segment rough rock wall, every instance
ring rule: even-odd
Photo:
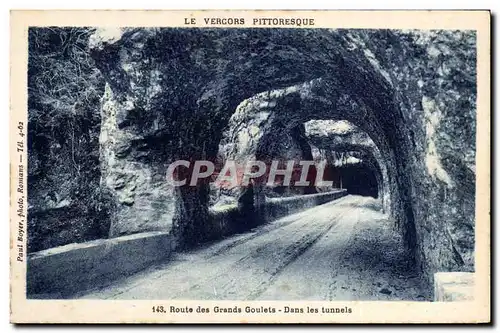
[[[412,173],[413,183],[411,197],[415,217],[419,251],[422,257],[420,263],[424,270],[466,271],[474,269],[475,163],[476,103],[476,37],[473,31],[423,31],[387,33],[378,31],[370,41],[362,33],[350,36],[360,46],[368,48],[372,53],[367,53],[367,57],[378,60],[379,67],[386,68],[389,82],[393,85],[401,113],[400,123],[404,123],[409,140],[401,148],[408,151],[407,170]]]
[[[170,230],[175,208],[175,201],[171,199],[174,194],[174,189],[166,181],[166,167],[160,155],[151,153],[147,148],[147,144],[138,139],[129,131],[119,130],[123,120],[119,118],[123,108],[131,107],[129,102],[120,103],[115,99],[109,85],[107,85],[103,97],[101,131],[99,140],[100,144],[102,184],[114,198],[112,210],[114,214],[112,223],[109,232],[109,237],[115,237],[136,232]]]
[[[274,160],[280,161],[279,169],[285,169],[287,161],[295,161],[294,164],[297,168],[300,161],[309,161],[313,160],[310,146],[305,135],[305,130],[303,124],[298,125],[292,128],[288,128],[285,124],[279,122],[272,125],[272,130],[265,134],[259,142],[256,155],[259,160],[268,161],[268,165]],[[267,196],[282,196],[317,193],[312,178],[315,167],[311,167],[309,171],[307,180],[313,183],[308,187],[293,186],[293,180],[289,186],[284,186],[278,179],[273,186],[265,186],[265,192]]]
[[[272,161],[280,161],[279,169],[284,169],[287,161],[294,160],[297,167],[300,160],[312,160],[311,148],[308,142],[303,124],[292,124],[276,119],[276,112],[291,112],[276,105],[275,101],[268,102],[262,99],[271,95],[282,96],[283,92],[281,90],[257,95],[241,103],[231,118],[222,138],[219,149],[219,154],[223,160],[233,160],[242,165],[249,161],[255,160],[264,161],[269,168]],[[292,183],[289,187],[278,184],[271,186],[263,185],[264,194],[270,197],[287,195],[316,193],[314,186],[308,187],[294,187]]]
[[[401,227],[408,248],[413,251],[420,266],[427,273],[444,270],[473,270],[474,175],[475,91],[475,35],[470,32],[428,32],[359,30],[355,32],[343,30],[268,29],[124,29],[111,34],[98,33],[92,42],[93,56],[107,80],[117,106],[117,132],[133,136],[132,142],[164,164],[175,158],[215,158],[223,130],[239,102],[259,93],[289,87],[290,92],[281,96],[272,96],[262,101],[279,103],[292,112],[279,114],[290,125],[317,119],[347,120],[358,126],[372,138],[387,165],[391,211]],[[174,229],[185,239],[200,239],[204,238],[208,196],[207,185],[200,184],[198,192],[183,189],[171,198],[175,207],[184,207],[182,216],[174,214]],[[141,209],[133,205],[129,208],[119,205],[111,216],[114,224],[121,209]],[[105,178],[113,177],[115,169],[105,171]],[[136,163],[138,158],[132,157],[126,164]]]

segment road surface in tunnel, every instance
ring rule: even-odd
[[[419,277],[404,252],[399,234],[395,232],[392,221],[379,211],[379,202],[373,197],[349,196],[280,219],[246,233],[233,236],[216,243],[189,252],[175,253],[169,262],[155,266],[103,288],[97,289],[79,296],[85,298],[114,299],[185,299],[208,300],[429,300],[429,295],[422,287]]]

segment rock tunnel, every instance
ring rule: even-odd
[[[344,187],[353,193],[380,198],[384,211],[393,218],[395,230],[403,235],[405,247],[425,277],[442,270],[473,271],[474,193],[474,140],[462,140],[463,133],[474,133],[475,106],[475,76],[474,55],[447,53],[447,44],[470,43],[473,33],[453,32],[442,34],[380,30],[280,29],[155,29],[128,28],[98,30],[90,39],[91,56],[107,81],[101,110],[100,159],[103,185],[109,190],[112,199],[110,237],[144,231],[172,229],[181,246],[191,246],[212,237],[209,216],[211,189],[207,182],[194,187],[171,188],[164,180],[167,165],[176,160],[207,160],[326,159],[334,166],[327,172],[338,187]],[[265,189],[252,191],[252,206],[263,196],[284,195],[283,191],[298,194],[316,193],[318,189]],[[231,194],[237,200],[242,194],[237,190]]]

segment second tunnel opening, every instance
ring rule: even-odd
[[[377,199],[378,197],[379,185],[376,177],[373,171],[369,166],[362,162],[358,163],[348,164],[341,167],[332,167],[328,170],[328,174],[325,174],[325,178],[327,177],[334,182],[334,186],[342,189],[346,189],[348,194],[366,196],[370,196]]]

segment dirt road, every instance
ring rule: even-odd
[[[419,278],[404,253],[400,237],[393,229],[393,223],[379,211],[379,202],[371,197],[348,196],[338,200],[283,218],[244,234],[236,235],[214,244],[186,253],[176,253],[170,262],[158,265],[108,286],[85,294],[82,298],[117,299],[186,299],[211,300],[429,300],[430,294],[422,288]]]

